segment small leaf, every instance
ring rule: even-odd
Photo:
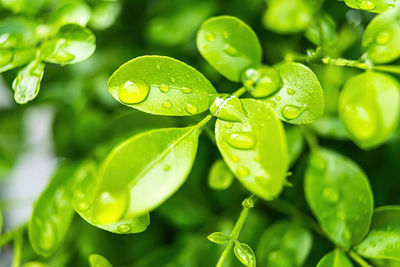
[[[249,68],[257,68],[261,63],[262,52],[260,43],[256,35],[250,27],[242,21],[235,17],[229,16],[221,16],[211,18],[204,22],[198,32],[196,41],[198,49],[203,57],[219,72],[228,79],[236,82],[240,81],[241,75],[243,71]]]
[[[77,0],[79,1],[62,1],[59,5],[56,10],[51,13],[50,21],[53,25],[57,26],[61,26],[67,24],[77,24],[84,27],[88,22],[91,17],[91,11],[88,5],[83,1]]]
[[[72,64],[80,62],[85,60],[92,55],[95,50],[96,46],[95,41],[95,37],[91,31],[83,27],[76,24],[66,24],[59,29],[56,35],[51,38],[47,40],[42,44],[41,51],[41,57],[44,61],[57,64]]]
[[[217,244],[223,244],[227,242],[230,239],[229,236],[228,236],[221,232],[215,232],[211,234],[206,238],[210,241]]]
[[[247,267],[255,267],[256,265],[256,258],[254,253],[250,246],[244,243],[241,243],[238,241],[235,242],[234,251],[236,257],[241,263]]]
[[[25,264],[21,267],[50,267],[49,265],[36,261],[32,261],[24,263]]]
[[[305,33],[306,38],[316,45],[332,47],[337,42],[338,38],[336,31],[336,22],[331,16],[326,13],[323,13],[317,17],[313,22],[307,29]]]
[[[309,68],[299,63],[288,62],[279,64],[273,67],[278,71],[283,82],[283,85],[278,92],[264,100],[274,109],[280,119],[292,124],[308,124],[314,121],[323,114],[324,106],[324,99],[321,86],[317,78]]]
[[[337,245],[347,248],[361,241],[367,233],[369,228],[372,214],[373,204],[373,198],[370,186],[367,178],[363,171],[351,160],[335,152],[323,149],[325,150],[313,151],[305,176],[305,193],[307,201],[312,211],[317,218],[328,237]]]
[[[36,52],[36,48],[9,48],[1,49],[0,47],[0,73],[17,67],[25,64],[34,59],[35,54]]]
[[[318,262],[317,267],[353,267],[353,265],[346,255],[341,251],[337,249],[327,254]]]
[[[210,188],[217,190],[224,190],[228,188],[232,183],[234,176],[227,166],[225,162],[221,159],[215,161],[212,166],[208,177],[208,184]]]
[[[8,18],[4,20],[0,23],[0,48],[25,48],[36,45],[37,40],[35,33],[35,27],[36,27],[35,23],[24,18],[20,18],[12,17],[13,18]]]
[[[251,192],[266,200],[270,200],[278,196],[284,186],[288,165],[288,156],[286,139],[282,124],[268,105],[261,101],[250,99],[245,99],[240,101],[243,106],[243,117],[241,122],[233,122],[217,119],[215,131],[217,145],[227,165],[245,187]]]
[[[114,23],[121,11],[121,8],[122,4],[118,1],[106,1],[104,2],[98,2],[92,9],[92,16],[90,17],[89,26],[94,29],[99,30],[104,30],[110,27]]]
[[[399,118],[400,98],[400,84],[394,78],[389,75],[377,72],[367,71],[348,80],[345,84],[343,89],[340,94],[339,101],[339,114],[342,121],[350,134],[353,141],[360,147],[364,149],[371,149],[387,141],[394,131],[397,126]]]
[[[28,227],[29,238],[32,246],[36,253],[44,257],[48,257],[54,254],[63,242],[68,230],[75,211],[72,206],[73,184],[73,175],[76,165],[71,163],[65,162],[67,163],[62,163],[48,185],[34,205],[32,215]]]
[[[143,56],[134,59],[126,63],[116,70],[109,80],[108,84],[111,95],[117,100],[124,104],[148,113],[163,115],[185,116],[198,114],[208,110],[216,92],[212,85],[200,72],[186,64],[173,58],[162,56]]]
[[[17,75],[13,82],[12,87],[14,91],[14,97],[16,102],[20,104],[24,104],[34,99],[37,95],[39,91],[42,78],[43,77],[45,64],[35,60],[30,62],[27,66],[20,70]]]
[[[373,18],[366,28],[363,35],[362,44],[363,48],[367,55],[369,60],[375,63],[381,64],[390,62],[396,59],[400,56],[400,24],[398,20],[399,13],[398,8],[387,11]]]
[[[103,256],[96,254],[91,254],[89,257],[89,261],[90,267],[112,267],[111,263],[105,258]]]
[[[276,222],[272,225],[264,232],[259,241],[257,248],[257,253],[260,266],[286,266],[297,266],[302,266],[310,253],[312,245],[312,234],[305,228],[297,223],[284,220]],[[288,265],[287,258],[289,254],[293,262]]]
[[[357,252],[363,257],[377,259],[387,259],[400,261],[400,246],[399,248],[400,240],[400,206],[384,206],[376,209],[373,214],[370,231],[366,237],[356,248]]]
[[[370,12],[378,13],[382,13],[394,8],[397,4],[396,0],[366,0],[362,1],[356,0],[344,0],[346,4],[347,5],[352,8],[363,10]]]

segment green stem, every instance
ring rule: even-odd
[[[25,230],[26,226],[26,224],[23,225],[12,230],[7,232],[0,236],[0,249],[5,245],[10,242],[17,238],[17,236]]]
[[[231,94],[234,96],[239,97],[248,91],[247,90],[244,86],[240,88],[233,93]]]
[[[312,151],[316,151],[319,150],[318,140],[316,136],[312,130],[307,126],[301,126],[301,129],[306,140],[309,146]]]
[[[22,232],[20,231],[19,231],[16,236],[14,241],[13,252],[13,256],[12,267],[20,267],[21,263],[22,246],[23,240]]]
[[[216,266],[217,267],[222,267],[232,248],[239,235],[242,228],[248,216],[248,215],[250,208],[246,207],[243,207],[243,208],[230,236],[230,239],[228,243],[220,257]],[[250,198],[251,200],[255,201],[256,198],[253,194]]]
[[[342,58],[333,58],[326,56],[321,59],[321,62],[325,64],[331,65],[342,66],[353,67],[365,70],[373,68],[372,67],[372,66],[366,63],[355,60],[350,60]]]
[[[211,114],[209,114],[205,117],[195,125],[196,129],[200,129],[208,122],[213,118],[213,115]]]
[[[371,265],[362,258],[355,252],[350,250],[351,251],[348,251],[349,256],[362,267],[372,267],[372,265]]]

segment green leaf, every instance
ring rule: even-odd
[[[53,25],[57,26],[61,26],[67,24],[77,24],[84,27],[88,22],[91,17],[91,11],[88,5],[83,1],[77,0],[72,1],[61,1],[60,5],[58,6],[56,10],[51,13],[50,21]]]
[[[396,59],[400,56],[400,24],[398,19],[399,15],[398,8],[390,10],[373,18],[366,28],[363,35],[362,44],[363,48],[367,55],[369,60],[375,63],[381,64],[390,62]]]
[[[36,44],[37,40],[35,34],[35,29],[36,25],[31,21],[21,18],[8,18],[0,23],[0,48],[17,48],[33,46]]]
[[[96,48],[95,37],[91,31],[77,24],[67,24],[62,26],[55,35],[44,42],[41,48],[41,57],[44,61],[57,64],[74,64],[85,60],[93,54]]]
[[[252,99],[243,99],[241,102],[243,106],[243,118],[241,122],[232,122],[220,119],[217,119],[215,131],[217,145],[226,163],[233,173],[237,176],[239,180],[248,190],[266,200],[270,200],[278,196],[284,186],[288,164],[288,154],[285,134],[282,124],[269,106],[262,102]]]
[[[373,208],[373,197],[369,183],[367,178],[363,171],[352,161],[348,158],[332,151],[323,149],[312,153],[305,175],[305,193],[307,201],[312,211],[317,218],[328,237],[337,245],[347,248],[361,241],[368,231],[370,224]]]
[[[321,13],[323,14],[319,15],[307,29],[305,33],[306,38],[316,45],[323,46],[333,46],[337,42],[338,38],[336,31],[336,22],[331,16],[326,13]]]
[[[43,77],[45,64],[40,62],[41,61],[34,60],[18,72],[17,76],[14,80],[12,86],[14,93],[14,98],[16,102],[20,104],[24,104],[34,99],[37,95],[39,91],[42,78]]]
[[[112,198],[117,196],[106,196],[108,201],[107,203],[113,207],[110,208],[104,211],[104,216],[108,216],[115,221],[111,222],[98,221],[94,216],[93,209],[94,200],[99,186],[99,178],[96,166],[91,162],[84,162],[80,167],[75,176],[76,188],[73,198],[73,204],[74,208],[79,215],[91,224],[99,228],[115,233],[126,234],[144,232],[150,223],[150,218],[148,214],[137,216],[132,216],[129,214],[125,214],[121,219],[121,214],[125,211],[128,200],[120,197]]]
[[[259,241],[257,248],[257,253],[260,266],[285,266],[285,262],[289,266],[302,266],[311,251],[312,243],[312,235],[309,230],[294,222],[284,220],[276,222],[272,225],[264,232]],[[291,264],[287,262],[287,258],[289,256],[293,260]]]
[[[305,144],[302,131],[298,127],[290,126],[285,129],[287,141],[289,157],[290,166],[292,166],[300,156],[304,149],[304,144]]]
[[[264,27],[272,31],[282,34],[290,34],[300,32],[305,30],[311,23],[313,19],[314,14],[313,5],[309,3],[314,1],[300,0],[280,0],[276,1],[275,0],[271,1],[268,1],[268,7],[263,17],[263,23]]]
[[[156,208],[179,189],[186,179],[192,166],[197,149],[199,130],[196,126],[183,128],[169,128],[144,132],[126,140],[114,148],[107,157],[101,167],[98,176],[98,185],[94,193],[93,188],[87,197],[84,192],[78,202],[87,203],[80,215],[90,222],[101,228],[114,232],[129,233],[132,227],[119,225],[117,229],[105,228],[109,225],[121,224],[121,221],[128,221],[132,218],[142,215]],[[79,212],[79,204],[76,206]]]
[[[184,116],[198,114],[208,110],[216,93],[215,89],[212,85],[200,72],[186,64],[173,58],[162,56],[142,56],[134,59],[126,63],[113,73],[108,83],[110,94],[117,100],[124,104],[148,113],[163,115],[167,115]]]
[[[221,232],[215,232],[211,234],[206,238],[210,241],[217,244],[223,244],[227,242],[230,239],[229,236],[228,236]]]
[[[394,78],[389,75],[377,72],[367,71],[348,80],[345,84],[343,89],[340,94],[339,101],[339,116],[350,134],[354,142],[363,149],[368,149],[373,148],[387,141],[394,131],[397,126],[399,118],[400,98],[400,84]]]
[[[1,49],[0,47],[0,73],[17,67],[23,65],[32,60],[33,60],[36,52],[36,48],[9,48]]]
[[[228,188],[232,183],[234,176],[227,166],[225,162],[221,159],[218,159],[220,160],[215,161],[211,167],[211,169],[208,178],[208,184],[210,188],[217,190],[224,190]]]
[[[247,267],[255,267],[256,265],[256,258],[254,253],[250,246],[244,243],[242,243],[238,241],[235,242],[234,251],[236,257],[241,263]]]
[[[326,115],[324,115],[318,119],[313,123],[309,126],[316,132],[316,134],[322,137],[331,139],[340,140],[347,140],[350,138],[349,134],[342,121],[336,116]]]
[[[400,261],[400,206],[384,206],[376,209],[373,214],[370,231],[366,237],[356,248],[357,252],[363,257],[377,259],[387,259]]]
[[[278,71],[283,82],[283,85],[280,90],[270,97],[264,99],[275,111],[280,119],[292,124],[308,124],[314,121],[323,114],[324,106],[324,99],[321,86],[317,78],[309,68],[299,63],[288,62],[279,64],[273,67]]]
[[[48,257],[54,254],[63,242],[65,238],[74,214],[74,210],[72,205],[73,185],[73,174],[77,165],[66,162],[61,164],[48,185],[34,205],[32,215],[28,226],[28,230],[30,242],[36,253],[44,257]]]
[[[318,262],[317,267],[353,267],[353,265],[346,255],[341,251],[337,249],[327,254]]]
[[[96,254],[91,254],[89,257],[89,261],[90,267],[112,267],[111,263],[105,258],[103,256]]]
[[[242,21],[235,17],[227,16],[220,16],[211,18],[204,22],[201,26],[197,34],[197,46],[202,56],[219,72],[229,80],[239,82],[242,72],[249,68],[256,68],[261,64],[262,54],[261,46],[256,35],[250,27]]]
[[[367,0],[363,1],[355,0],[344,0],[346,4],[347,5],[352,8],[363,10],[370,12],[378,13],[382,13],[394,8],[397,5],[396,0]]]
[[[92,11],[92,15],[89,22],[89,26],[97,30],[104,30],[108,28],[114,23],[121,11],[121,3],[118,1],[108,2],[110,1],[107,1],[103,2],[99,2],[93,7]]]
[[[23,267],[50,267],[49,265],[36,261],[32,261],[24,263]]]

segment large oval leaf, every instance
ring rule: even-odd
[[[30,242],[35,252],[42,256],[47,257],[55,253],[64,240],[70,225],[74,212],[72,204],[73,188],[73,175],[76,165],[71,163],[62,163],[48,185],[34,205],[32,215],[28,226],[28,230]]]
[[[307,201],[312,211],[317,218],[328,237],[339,246],[347,248],[361,241],[368,231],[371,219],[373,206],[373,198],[370,186],[367,178],[363,171],[351,160],[335,152],[323,149],[325,150],[313,151],[305,176],[305,193]]]
[[[375,210],[373,216],[370,230],[367,236],[356,248],[358,253],[366,258],[383,259],[388,259],[400,261],[400,206],[383,206],[385,207],[380,207]]]
[[[312,245],[312,235],[309,231],[297,223],[284,220],[283,221],[279,221],[269,227],[260,238],[257,249],[258,262],[259,262],[261,266],[271,267],[278,266],[284,266],[285,262],[289,266],[302,266],[307,257],[310,252]],[[289,257],[293,260],[291,264],[287,263],[287,257]]]
[[[400,56],[400,23],[398,18],[399,14],[398,8],[388,11],[375,17],[368,25],[363,35],[362,44],[364,51],[366,51],[368,58],[372,61],[376,63],[386,63],[390,62],[394,60]]]
[[[341,251],[337,249],[327,254],[318,262],[317,267],[353,267],[352,263],[346,255]]]
[[[210,107],[213,97],[216,92],[212,85],[200,72],[186,64],[173,58],[162,56],[143,56],[134,59],[126,63],[116,70],[109,80],[108,84],[111,95],[117,100],[124,104],[148,113],[163,115],[185,116],[192,115],[204,112]]]
[[[280,73],[283,84],[280,90],[270,97],[266,98],[265,100],[276,112],[279,118],[287,122],[294,124],[309,124],[318,118],[323,114],[324,106],[324,99],[322,89],[318,80],[314,73],[307,67],[300,63],[289,62],[279,64],[273,67]]]
[[[250,191],[267,200],[277,197],[281,191],[285,182],[286,174],[288,166],[288,156],[286,139],[282,124],[276,116],[271,108],[261,101],[250,99],[241,100],[244,110],[244,117],[242,121],[238,122],[233,122],[217,119],[215,131],[217,145],[226,163],[242,184]]]
[[[397,1],[395,0],[368,0],[364,1],[354,0],[345,0],[345,2],[349,7],[362,10],[365,10],[369,12],[379,13],[386,12],[386,11],[395,7]]]
[[[400,97],[400,84],[392,77],[386,74],[369,71],[362,74],[357,75],[346,82],[339,98],[339,113],[340,117],[355,143],[362,148],[367,149],[375,147],[385,142],[395,130],[399,119]]]
[[[211,18],[203,23],[197,34],[197,46],[202,56],[219,72],[228,79],[236,82],[240,81],[241,73],[250,67],[255,68],[261,64],[262,54],[261,46],[256,35],[250,27],[242,21],[237,18],[229,16],[221,16]]]

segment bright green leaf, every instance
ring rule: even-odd
[[[318,262],[317,267],[353,267],[353,265],[346,255],[341,251],[337,249],[327,254]]]
[[[58,32],[52,37],[42,43],[41,52],[41,56],[42,60],[52,63],[59,64],[74,64],[85,60],[93,54],[96,48],[95,37],[91,31],[77,24],[66,24],[60,28]]]
[[[88,5],[83,1],[77,0],[72,1],[60,1],[60,4],[55,11],[51,15],[50,21],[53,25],[60,26],[67,24],[77,24],[81,26],[85,26],[88,22],[91,17],[91,11]]]
[[[36,25],[32,22],[22,18],[8,18],[0,23],[0,48],[13,48],[34,46],[37,41],[35,34],[35,27]]]
[[[362,0],[364,1],[356,0],[344,0],[346,4],[347,5],[352,8],[363,10],[370,12],[378,13],[382,13],[394,8],[397,5],[396,0]]]
[[[283,220],[277,222],[269,227],[263,234],[260,239],[257,248],[257,255],[260,266],[285,266],[285,262],[289,266],[302,266],[309,254],[312,246],[312,235],[309,230],[294,222]],[[287,258],[289,256],[293,260],[291,264],[287,262]]]
[[[377,146],[387,141],[394,131],[397,126],[399,118],[400,100],[400,84],[394,78],[389,75],[372,71],[368,71],[352,78],[346,82],[339,98],[339,114],[341,119],[351,136],[354,142],[363,149],[369,149]]]
[[[235,242],[234,251],[236,257],[241,263],[247,267],[255,267],[256,265],[256,258],[254,253],[250,246],[244,243],[242,243],[238,241]]]
[[[400,240],[400,206],[384,206],[376,209],[373,214],[370,231],[364,240],[356,248],[358,253],[363,257],[377,259],[388,259],[400,261],[400,246],[399,248]]]
[[[111,95],[117,100],[124,104],[148,113],[163,115],[167,115],[184,116],[197,114],[206,111],[210,106],[216,92],[211,83],[198,71],[182,62],[172,58],[163,56],[143,56],[134,59],[126,63],[116,70],[109,80],[108,84]]]
[[[71,163],[62,163],[48,185],[34,205],[32,215],[28,227],[29,238],[32,246],[36,253],[44,257],[48,257],[54,254],[63,242],[69,228],[74,212],[72,204],[73,189],[73,175],[76,165]]]
[[[211,167],[211,169],[208,178],[208,184],[210,188],[217,190],[224,190],[228,188],[231,184],[234,178],[234,176],[227,166],[225,162],[221,159],[215,161]]]
[[[348,158],[335,152],[323,149],[312,153],[305,176],[305,193],[307,201],[312,211],[317,218],[324,231],[331,240],[339,246],[347,248],[361,241],[367,233],[370,225],[373,207],[373,198],[368,179],[362,170],[352,161]]]
[[[323,46],[334,46],[337,41],[338,37],[336,31],[336,23],[334,19],[326,13],[321,13],[323,14],[319,15],[307,29],[305,33],[306,38],[316,45]]]
[[[285,129],[287,141],[289,157],[289,161],[291,166],[294,164],[303,151],[304,147],[304,141],[303,134],[300,128],[298,127],[290,126]]]
[[[34,59],[35,54],[37,49],[33,48],[6,48],[4,49],[0,49],[0,73],[17,67],[25,64]]]
[[[262,52],[260,43],[256,35],[250,27],[242,21],[234,17],[228,16],[212,17],[203,23],[197,34],[197,46],[202,56],[219,72],[228,79],[236,82],[240,81],[242,72],[249,68],[257,68],[261,63]]]
[[[21,267],[50,267],[49,265],[36,261],[29,261],[31,262],[27,262]]]
[[[322,115],[324,108],[324,99],[321,86],[317,78],[309,68],[299,63],[288,62],[276,65],[275,68],[278,72],[284,84],[278,92],[264,100],[275,110],[279,118],[291,124],[308,124],[314,121]]]
[[[211,234],[206,238],[209,240],[214,243],[219,244],[223,244],[227,242],[230,239],[229,236],[228,236],[221,232],[215,232]]]
[[[39,91],[42,78],[43,77],[45,64],[35,60],[30,62],[27,66],[20,70],[17,75],[13,82],[12,87],[14,91],[14,98],[16,102],[20,104],[24,104],[34,99],[37,95]]]
[[[241,183],[250,191],[256,194],[266,200],[270,200],[278,196],[284,186],[288,164],[288,156],[286,139],[283,126],[270,107],[261,101],[250,99],[245,99],[241,101],[243,108],[243,117],[241,122],[233,122],[217,119],[215,130],[217,145],[225,161],[230,169],[238,178]]]
[[[106,1],[102,2],[99,2],[94,6],[92,11],[92,15],[89,22],[89,26],[97,30],[103,30],[108,28],[114,23],[121,11],[121,3],[118,1]]]
[[[89,261],[90,267],[112,267],[111,263],[105,258],[103,256],[96,254],[91,254],[89,257]]]
[[[348,132],[343,123],[337,116],[324,115],[318,119],[313,123],[310,126],[315,132],[318,135],[322,137],[327,138],[339,140],[348,140],[350,137]]]

